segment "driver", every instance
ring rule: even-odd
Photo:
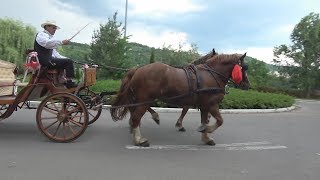
[[[75,77],[74,68],[72,60],[59,54],[59,52],[55,49],[60,45],[66,45],[70,44],[70,40],[57,40],[54,36],[55,33],[57,29],[60,29],[60,27],[56,25],[56,21],[47,21],[43,23],[42,22],[41,26],[44,30],[36,34],[34,45],[34,49],[38,54],[39,61],[41,65],[50,69],[64,69],[65,71],[65,81],[63,82],[67,88],[70,88],[77,87],[77,84],[71,79]],[[61,77],[60,80],[61,82]]]

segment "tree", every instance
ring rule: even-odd
[[[34,27],[28,25],[24,25],[22,22],[7,18],[3,18],[5,19],[0,19],[0,59],[6,60],[14,63],[20,66],[24,61],[25,54],[25,50],[28,48],[33,48],[34,38],[36,31]]]
[[[286,64],[278,71],[283,75],[287,76],[288,78],[295,79],[297,87],[303,89],[305,93],[305,97],[310,98],[311,90],[316,87],[319,76],[320,54],[320,23],[319,14],[315,13],[310,13],[310,14],[302,18],[300,22],[294,28],[290,38],[293,44],[289,46],[285,45],[281,45],[274,48],[274,54],[276,58],[273,62],[280,64]]]
[[[125,68],[132,67],[132,63],[129,62],[126,58],[127,46],[128,42],[127,41],[128,37],[123,37],[124,31],[124,27],[122,27],[122,23],[117,23],[117,12],[115,12],[112,18],[108,18],[108,22],[105,24],[100,24],[100,29],[94,31],[94,33],[91,44],[91,51],[90,58],[96,63],[101,65],[105,67],[110,66],[120,68]],[[124,72],[120,70],[116,70],[108,69],[104,68],[100,70],[98,75],[105,78],[117,78],[122,77]]]
[[[155,58],[154,53],[155,49],[153,47],[151,50],[150,61],[149,62],[150,64],[155,62]]]
[[[255,88],[260,87],[264,87],[268,86],[270,77],[269,72],[270,72],[265,62],[261,61],[251,57],[247,56],[245,62],[247,62],[248,68],[249,66],[247,73],[250,81],[251,87]]]
[[[181,44],[180,43],[178,49],[174,49],[171,45],[167,46],[163,46],[161,50],[159,51],[159,55],[156,57],[159,57],[159,60],[164,63],[167,64],[175,66],[184,66],[188,64],[192,61],[200,57],[200,56],[197,51],[197,47],[195,44],[191,44],[191,49],[190,49],[187,51],[183,50],[183,47],[185,47]]]

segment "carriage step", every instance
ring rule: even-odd
[[[18,82],[14,84],[17,86],[27,86],[29,84],[27,83]]]
[[[15,100],[16,96],[0,96],[0,103],[1,105],[8,104],[13,104]]]

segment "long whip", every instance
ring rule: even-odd
[[[84,27],[83,27],[69,39],[68,40],[70,41],[76,36],[85,28],[91,23],[86,24]]]

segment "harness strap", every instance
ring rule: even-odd
[[[191,64],[190,66],[191,68],[194,72],[196,77],[197,85],[197,89],[203,88],[202,87],[202,81],[201,77],[199,73],[199,71],[195,65]]]
[[[190,92],[193,91],[192,80],[191,75],[188,69],[188,67],[182,69],[185,71],[188,83],[189,90]]]
[[[221,87],[219,82],[216,77],[213,73],[212,71],[206,69],[204,69],[208,71],[215,80],[217,83],[219,87]],[[210,68],[207,64],[202,64],[205,66],[203,67]]]

